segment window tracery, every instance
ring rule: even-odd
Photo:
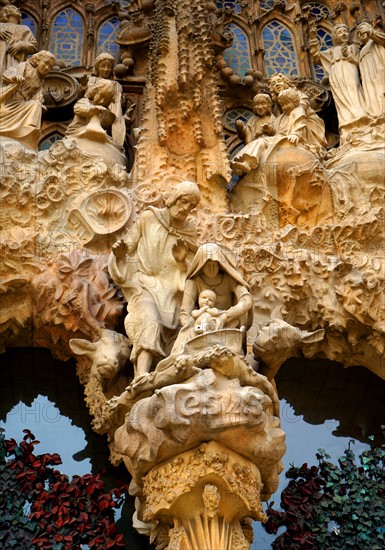
[[[317,35],[320,45],[321,51],[328,49],[333,46],[331,34],[322,27],[317,27]],[[325,77],[325,72],[320,65],[314,64],[314,69],[316,80],[320,81]]]
[[[77,66],[82,65],[82,55],[84,36],[84,23],[80,14],[72,9],[68,8],[59,13],[55,18],[51,28],[49,49],[54,55],[56,59],[63,61],[68,65]]]
[[[239,107],[240,108],[229,109],[231,110],[226,111],[224,119],[224,125],[228,128],[235,132],[236,132],[235,121],[242,118],[247,122],[253,115],[252,111],[248,109]]]
[[[295,49],[291,33],[288,28],[277,20],[274,20],[265,25],[262,31],[262,39],[265,52],[265,64],[268,77],[277,72],[283,72],[289,76],[294,76],[298,75],[298,70]]]
[[[115,37],[118,31],[119,27],[119,20],[117,17],[113,17],[104,22],[99,29],[98,33],[97,50],[96,55],[103,52],[111,54],[117,61],[119,57],[119,46],[115,41]]]
[[[41,140],[38,147],[40,151],[47,150],[57,141],[61,140],[64,136],[62,133],[58,132],[53,132]]]
[[[234,24],[230,24],[230,29],[234,35],[233,43],[231,47],[225,50],[224,57],[229,67],[233,69],[236,74],[245,75],[246,70],[250,69],[252,65],[248,38],[246,34],[241,28]]]
[[[302,9],[309,8],[310,12],[314,19],[318,21],[330,17],[330,13],[329,9],[326,5],[319,2],[306,2],[302,7]]]
[[[260,9],[266,11],[270,10],[273,6],[274,2],[274,0],[260,0],[259,6],[260,4]]]
[[[218,1],[217,3],[217,7],[220,8],[230,8],[232,9],[234,13],[241,13],[242,9],[241,3],[237,0],[227,0],[223,1]]]

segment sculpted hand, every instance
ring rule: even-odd
[[[293,144],[296,145],[297,145],[299,141],[299,137],[298,136],[294,134],[291,134],[287,136],[288,141]]]
[[[84,75],[79,79],[79,83],[81,87],[85,88],[87,87],[89,78],[88,75]]]
[[[241,120],[239,119],[235,121],[236,131],[237,129],[238,134],[242,137],[244,133],[245,129],[245,123]]]
[[[178,238],[176,243],[174,244],[172,248],[172,252],[174,259],[178,262],[184,262],[186,259],[188,251],[188,246],[184,239]]]
[[[17,43],[8,47],[7,51],[13,56],[17,55],[17,54],[22,48]]]
[[[219,330],[225,327],[225,326],[228,321],[228,316],[226,312],[224,312],[216,318],[217,329]]]
[[[13,84],[18,82],[22,82],[24,79],[25,78],[21,75],[13,74],[9,75],[5,75],[5,73],[2,77],[2,81],[6,84]]]
[[[4,40],[5,41],[10,39],[12,35],[12,33],[8,30],[2,30],[4,31],[0,31],[0,40]]]
[[[122,240],[118,240],[112,247],[112,251],[116,258],[116,259],[120,260],[124,259],[128,251],[126,243]]]
[[[274,128],[272,124],[268,123],[265,123],[261,125],[261,127],[262,131],[267,134],[270,135],[274,134]]]

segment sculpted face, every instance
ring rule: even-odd
[[[347,26],[345,25],[341,25],[334,29],[333,34],[333,42],[337,45],[343,44],[348,42],[349,36],[349,31]]]
[[[18,24],[20,22],[21,18],[21,12],[16,6],[12,5],[8,5],[4,11],[4,15],[8,23],[14,23]]]
[[[54,65],[55,61],[50,57],[43,57],[39,62],[37,66],[37,70],[39,74],[44,76],[45,75],[49,73],[52,69]]]
[[[216,296],[214,292],[209,290],[204,290],[206,291],[202,291],[199,297],[199,306],[201,307],[205,306],[214,307],[214,306],[216,302]]]
[[[209,278],[214,278],[219,274],[220,266],[219,268],[219,263],[217,261],[209,260],[203,265],[202,269],[203,273]]]
[[[363,23],[358,27],[357,32],[357,34],[360,41],[360,42],[365,43],[369,40],[372,29],[371,25],[367,23]]]
[[[109,60],[103,60],[102,62],[98,64],[97,68],[97,72],[100,77],[103,78],[108,78],[111,76],[113,69],[114,65],[113,61]]]
[[[285,114],[289,114],[296,106],[295,102],[290,98],[285,97],[281,99],[279,99],[280,106],[281,104],[282,109]]]
[[[171,218],[178,221],[184,221],[187,217],[190,212],[197,204],[197,198],[193,195],[184,195],[177,199],[175,203],[171,206],[169,210]]]
[[[264,116],[270,114],[271,110],[271,105],[270,101],[266,98],[257,96],[254,100],[253,103],[253,109],[255,113],[259,116]]]
[[[271,89],[274,93],[278,94],[282,91],[288,88],[287,82],[281,77],[281,74],[271,78],[270,85]]]

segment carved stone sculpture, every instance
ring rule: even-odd
[[[361,76],[364,100],[366,110],[369,116],[374,117],[383,117],[385,113],[384,84],[385,78],[385,33],[378,29],[373,28],[371,24],[367,22],[362,22],[357,29],[357,35],[362,45],[359,55],[359,68]]]
[[[36,150],[40,134],[41,118],[43,103],[43,94],[42,90],[44,77],[53,68],[55,60],[51,53],[43,50],[33,55],[29,60],[9,69],[2,74],[0,82],[0,133],[1,143],[4,143],[6,137],[16,140],[29,147]]]
[[[249,328],[252,321],[252,300],[247,283],[241,277],[229,255],[215,243],[205,243],[199,247],[187,275],[180,312],[180,319],[182,327],[172,350],[172,354],[183,353],[185,344],[196,335],[196,329],[193,311],[202,292],[208,290],[215,292],[217,305],[219,310],[215,318],[216,330],[227,328],[244,327]]]
[[[118,381],[119,376],[122,369],[128,360],[131,349],[127,338],[123,335],[108,329],[103,329],[99,340],[94,343],[84,339],[75,338],[70,340],[69,345],[72,351],[77,355],[85,355],[92,361],[91,374],[100,384],[103,392],[109,397],[115,393],[121,393],[114,387]],[[122,381],[127,383],[127,380]]]
[[[140,504],[137,510],[139,520],[158,524],[153,527],[152,538],[157,539],[160,535],[158,528],[161,524],[168,530],[182,520],[184,537],[196,537],[195,542],[182,548],[215,548],[222,535],[224,548],[230,548],[231,531],[238,526],[249,517],[264,521],[260,501],[266,500],[275,489],[281,467],[280,460],[285,448],[283,432],[279,428],[277,397],[273,388],[264,376],[256,373],[239,354],[230,351],[224,343],[189,356],[175,357],[163,371],[158,369],[135,387],[128,388],[124,395],[114,401],[110,414],[105,409],[106,429],[125,418],[125,424],[115,430],[113,450],[122,455],[126,465],[134,477],[129,491],[138,497]],[[218,507],[214,507],[216,490],[201,485],[203,481],[229,484],[226,494],[246,490],[245,495],[254,496],[245,510],[230,497]],[[212,539],[205,541],[194,527],[204,511],[196,497],[203,499],[208,518],[219,517],[219,524],[211,525]],[[238,485],[238,473],[250,484],[249,489],[240,489]],[[183,504],[186,513],[181,516],[175,509]],[[158,514],[162,509],[162,517]]]
[[[38,46],[36,39],[29,28],[25,25],[20,24],[21,20],[21,12],[19,8],[12,4],[8,4],[0,9],[0,75],[12,67],[16,67],[21,62],[26,61],[28,55],[37,52]]]
[[[266,135],[266,131],[269,127],[275,121],[275,117],[272,113],[272,102],[269,94],[257,94],[253,100],[253,108],[255,115],[246,124],[240,120],[236,121],[236,126],[238,133],[246,145],[232,160],[231,167],[235,174],[241,174],[251,171],[255,155],[254,150],[255,140]]]
[[[85,152],[90,155],[99,155],[107,159],[109,163],[119,163],[124,165],[125,161],[123,149],[115,143],[108,133],[116,119],[115,114],[108,108],[115,98],[115,87],[113,82],[109,80],[98,78],[92,87],[87,93],[85,97],[79,100],[74,107],[75,118],[66,130],[66,138],[75,140],[78,146]]]
[[[253,349],[256,359],[262,362],[257,371],[266,376],[271,381],[277,373],[280,367],[289,357],[294,355],[295,351],[304,345],[316,343],[323,339],[326,330],[321,329],[311,332],[301,330],[280,319],[273,319],[259,329],[255,341],[254,339]]]
[[[148,374],[154,359],[163,358],[170,348],[177,325],[180,302],[188,267],[186,261],[188,254],[194,250],[194,227],[186,222],[189,212],[198,204],[200,197],[199,189],[195,183],[183,182],[177,186],[167,199],[166,208],[160,209],[151,207],[141,215],[125,239],[115,243],[110,259],[109,268],[112,278],[122,289],[128,303],[128,314],[125,320],[125,329],[132,345],[131,361],[135,364],[137,377]]]
[[[115,60],[113,56],[107,53],[101,53],[95,58],[94,67],[91,77],[84,78],[81,82],[80,95],[85,95],[86,98],[93,94],[93,89],[100,79],[112,79],[115,64]],[[111,136],[114,142],[119,146],[123,146],[126,134],[126,124],[122,109],[123,90],[121,85],[117,81],[111,80],[114,90],[114,94],[112,99],[107,108],[116,116],[111,126]]]
[[[312,27],[310,31],[310,40],[309,45],[311,54],[314,62],[321,64],[329,76],[330,85],[337,111],[342,144],[347,138],[348,134],[357,124],[364,125],[367,119],[363,96],[358,71],[359,55],[357,47],[353,44],[349,44],[349,30],[346,24],[339,24],[334,27],[332,33],[333,47],[321,52],[318,41],[316,28]]]
[[[217,297],[214,291],[208,289],[200,292],[198,300],[199,309],[191,311],[191,316],[194,320],[194,331],[196,334],[200,334],[213,331],[219,328],[219,324],[217,318],[223,311],[215,307]]]
[[[250,143],[234,158],[233,165],[236,173],[246,172],[246,176],[236,185],[233,191],[236,198],[235,205],[238,210],[261,211],[268,209],[273,200],[278,202],[278,217],[270,222],[279,226],[296,223],[309,227],[323,222],[332,216],[331,194],[321,162],[325,153],[325,135],[323,122],[314,112],[309,103],[307,96],[299,91],[288,78],[275,74],[270,83],[271,89],[281,108],[284,112],[275,120],[273,125],[264,125],[264,131],[268,136],[258,138]]]
[[[385,380],[385,213],[384,137],[380,101],[363,106],[369,124],[356,120],[343,128],[342,144],[324,154],[324,125],[309,103],[320,109],[328,93],[324,84],[274,74],[269,82],[255,71],[218,83],[224,67],[223,46],[230,41],[228,9],[218,13],[213,2],[197,0],[132,0],[126,8],[131,23],[121,26],[122,62],[117,72],[126,89],[145,87],[138,111],[139,142],[132,172],[127,171],[112,136],[114,115],[107,103],[93,104],[101,85],[117,97],[110,58],[101,55],[77,111],[78,135],[55,142],[49,150],[37,152],[27,147],[21,136],[0,135],[0,258],[0,350],[16,345],[44,347],[62,361],[77,355],[77,372],[96,433],[107,435],[113,465],[124,461],[133,477],[129,492],[136,498],[136,527],[147,532],[159,550],[223,549],[250,550],[252,534],[251,520],[264,521],[261,505],[277,488],[286,439],[280,427],[279,402],[273,377],[288,357],[321,358],[367,368]],[[283,136],[259,135],[263,116],[271,117],[269,97],[257,95],[262,110],[250,125],[237,124],[249,147],[258,135],[270,147],[258,154],[258,165],[236,182],[229,205],[225,183],[231,179],[229,159],[221,133],[224,108],[250,107],[253,95],[269,88]],[[331,51],[341,60],[329,66],[335,80],[348,73],[361,70],[363,93],[368,85],[380,92],[379,79],[383,49],[379,25],[372,30],[365,24],[356,32],[363,45],[353,64],[348,57],[356,49],[345,41]],[[0,122],[16,99],[29,110],[32,87],[39,88],[40,76],[28,81],[35,57],[23,64],[30,67],[11,83],[4,82],[1,92],[19,87],[25,97],[3,95]],[[236,18],[268,18],[282,8],[282,2],[265,11],[240,1]],[[53,75],[52,86],[45,84],[53,102],[64,96]],[[114,2],[96,11],[100,14],[119,10]],[[306,71],[306,42],[297,68]],[[15,132],[30,131],[25,124],[14,123]],[[171,192],[175,184],[185,179],[198,184],[184,183]],[[202,194],[194,219],[188,218]],[[65,100],[69,109],[76,87]],[[87,8],[89,31],[93,15]],[[259,366],[249,358],[252,348]],[[350,17],[347,11],[338,13],[341,19]],[[296,29],[308,23],[301,17]],[[343,90],[351,98],[355,90]]]
[[[276,119],[273,124],[266,124],[262,128],[268,137],[259,137],[248,146],[246,151],[243,150],[238,154],[242,161],[243,166],[239,166],[236,158],[233,162],[236,168],[241,169],[246,172],[250,171],[265,163],[270,154],[272,154],[275,148],[287,141],[293,145],[307,149],[319,156],[324,143],[324,135],[319,136],[315,136],[311,132],[311,127],[307,122],[306,110],[300,105],[300,95],[298,91],[293,88],[281,91],[278,97],[278,101],[284,113]]]

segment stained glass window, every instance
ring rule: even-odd
[[[229,26],[234,35],[233,43],[231,47],[225,50],[223,54],[228,66],[232,68],[236,74],[245,75],[246,70],[250,69],[252,65],[251,60],[248,38],[242,29],[233,24]]]
[[[67,65],[80,66],[82,62],[83,28],[84,27],[82,17],[75,11],[69,8],[61,12],[56,16],[51,29],[50,44],[49,49],[54,55],[56,59],[64,61]]]
[[[305,8],[310,8],[310,11],[313,17],[317,20],[323,19],[324,18],[328,18],[330,15],[329,8],[325,5],[319,2],[308,2],[302,6],[302,10]]]
[[[260,7],[261,9],[266,11],[272,8],[273,6],[274,0],[260,0]]]
[[[229,110],[225,113],[224,121],[224,125],[236,132],[235,121],[242,118],[247,121],[254,115],[250,110],[243,108],[237,108]]]
[[[37,23],[34,18],[30,15],[24,12],[22,12],[22,17],[21,24],[26,25],[32,32],[35,37],[36,37],[37,33]]]
[[[296,58],[294,46],[290,31],[284,25],[277,21],[272,21],[263,28],[262,35],[263,44],[265,52],[265,62],[268,75],[270,76],[276,72],[283,72],[289,76],[293,76],[298,74]]]
[[[322,50],[326,50],[333,46],[332,42],[332,38],[330,34],[326,30],[321,27],[317,28],[317,34],[321,49]],[[314,64],[314,68],[316,79],[320,82],[325,75],[325,71],[320,65]]]
[[[46,137],[39,143],[39,147],[38,147],[40,151],[47,150],[57,141],[63,139],[64,135],[58,132],[55,132]]]
[[[237,0],[228,0],[230,1],[224,0],[226,1],[218,1],[217,3],[217,7],[220,8],[228,7],[232,9],[234,13],[240,13],[242,8],[240,2]]]
[[[117,17],[113,17],[102,24],[99,29],[98,36],[98,40],[97,55],[102,52],[106,52],[110,54],[118,61],[119,55],[119,46],[115,41],[115,37],[117,33],[119,26],[119,20]]]

